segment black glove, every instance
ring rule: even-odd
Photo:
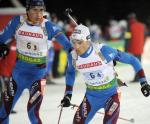
[[[2,44],[0,44],[0,57],[3,57],[8,55],[9,49],[7,46],[8,45]]]
[[[142,82],[141,85],[141,91],[145,97],[148,97],[150,94],[150,85],[145,81],[146,82]]]
[[[72,94],[66,94],[62,100],[61,101],[61,105],[64,107],[68,107],[72,104],[70,102],[71,100]]]

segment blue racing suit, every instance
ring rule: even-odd
[[[55,53],[54,48],[52,45],[49,49],[48,53],[47,62],[47,75],[51,74],[52,73],[52,69],[54,58]]]
[[[140,83],[141,82],[146,81],[145,75],[140,63],[140,62],[137,58],[132,55],[112,48],[106,45],[102,44],[100,45],[102,45],[98,50],[99,56],[99,60],[95,61],[97,56],[94,52],[98,53],[97,52],[93,46],[92,44],[85,53],[79,56],[75,57],[77,59],[75,60],[72,53],[71,52],[68,56],[68,67],[66,73],[66,89],[65,94],[72,94],[74,82],[75,80],[75,76],[76,68],[79,72],[83,73],[83,77],[85,76],[87,79],[86,86],[87,86],[85,96],[82,102],[76,112],[73,120],[73,124],[88,124],[99,109],[104,108],[105,112],[105,115],[103,120],[103,124],[116,124],[117,120],[119,116],[120,104],[118,92],[117,93],[118,88],[118,84],[115,75],[114,77],[111,81],[106,83],[107,84],[99,85],[96,84],[104,83],[106,81],[98,83],[100,82],[98,80],[104,79],[102,78],[105,77],[106,73],[105,74],[106,70],[103,67],[104,71],[99,70],[97,71],[98,68],[101,68],[101,66],[106,64],[108,66],[103,66],[108,68],[111,66],[113,67],[115,65],[112,65],[112,61],[118,61],[123,63],[130,64],[134,69],[139,78]],[[87,82],[92,80],[94,80],[90,85],[88,82],[87,84]],[[112,74],[110,70],[110,78],[113,73]],[[95,82],[94,77],[98,81],[94,83]],[[95,69],[93,71],[92,68],[93,68]],[[91,69],[92,71],[88,71]],[[106,78],[109,79],[109,77]],[[87,58],[92,58],[90,59]]]
[[[12,77],[9,82],[9,83],[5,85],[4,90],[2,94],[3,98],[3,102],[0,108],[0,123],[3,124],[8,124],[9,122],[9,115],[14,106],[21,95],[24,89],[28,88],[30,96],[29,99],[27,106],[28,114],[28,116],[32,124],[42,124],[42,122],[39,116],[39,112],[40,106],[42,102],[43,96],[43,92],[46,81],[45,79],[46,69],[46,59],[48,50],[47,43],[47,42],[51,42],[51,39],[54,38],[64,47],[67,52],[71,49],[71,45],[68,39],[67,38],[56,25],[45,19],[43,19],[43,22],[39,25],[35,25],[29,24],[24,16],[14,16],[7,26],[0,34],[0,44],[4,43],[8,43],[7,42],[10,38],[15,37],[16,41],[17,49],[17,55],[16,64],[14,68],[12,73]]]

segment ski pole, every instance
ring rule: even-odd
[[[128,119],[123,117],[119,117],[119,119],[133,123],[134,123],[134,118]],[[105,115],[104,114],[106,113],[100,112],[96,112],[99,114]]]
[[[60,121],[63,109],[63,104],[62,104],[58,106],[58,107],[62,106],[61,107],[59,115],[58,122],[57,124],[60,124]]]
[[[72,17],[70,13],[72,12],[72,9],[71,8],[67,8],[65,11],[65,15],[68,16],[69,19],[73,21],[76,26],[78,26],[78,25],[74,18]]]
[[[129,119],[122,117],[117,117],[121,120],[127,121],[133,123],[135,122],[134,118]],[[73,110],[75,107],[79,107],[79,106],[75,104],[71,104]],[[106,113],[100,112],[96,112],[99,114],[104,115]]]

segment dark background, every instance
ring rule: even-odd
[[[73,12],[72,11],[72,15],[77,17],[79,22],[84,23],[86,19],[90,19],[93,23],[97,23],[102,25],[106,25],[108,23],[109,19],[116,19],[118,20],[123,19],[127,19],[127,15],[132,12],[134,12],[136,13],[139,20],[149,25],[150,21],[150,0],[87,0],[63,0],[45,0],[45,4],[47,9],[50,13],[56,13],[59,18],[64,20],[68,18],[63,14],[63,13],[66,8],[72,8]],[[0,5],[0,7],[12,6],[9,0],[1,0]],[[23,4],[25,7],[25,4],[26,0],[20,0]]]
[[[150,13],[150,1],[136,0],[114,0],[91,0],[87,1],[83,0],[78,1],[72,0],[74,1],[61,0],[60,3],[56,0],[48,0],[46,1],[47,9],[51,12],[56,12],[62,19],[63,17],[63,16],[62,12],[68,7],[72,8],[73,12],[72,15],[75,15],[80,21],[84,21],[87,17],[88,18],[94,22],[98,23],[103,24],[107,23],[109,19],[113,18],[118,20],[122,19],[126,19],[128,14],[132,12],[135,12],[137,15],[139,19],[139,20],[144,21],[146,22],[149,17]],[[59,3],[58,5],[55,3]]]

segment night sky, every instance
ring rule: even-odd
[[[103,25],[107,24],[109,19],[115,19],[119,20],[122,19],[126,19],[128,14],[132,12],[135,12],[137,15],[138,19],[146,23],[149,23],[150,17],[150,0],[87,0],[89,1],[85,0],[45,0],[46,7],[48,12],[52,13],[52,12],[56,13],[59,18],[64,20],[68,18],[63,14],[63,13],[66,8],[72,8],[73,12],[72,11],[72,15],[77,17],[79,21],[79,22],[84,23],[85,19],[89,19],[93,22]],[[4,3],[5,3],[9,0],[0,0]],[[20,0],[24,5],[25,5],[25,0]],[[1,7],[2,7],[2,3],[0,6]]]

